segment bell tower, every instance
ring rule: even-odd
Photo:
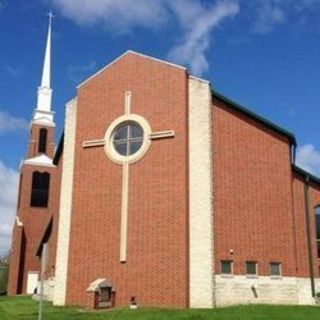
[[[37,103],[32,116],[30,124],[30,135],[28,148],[26,156],[22,162],[20,168],[20,176],[18,202],[17,208],[16,219],[13,230],[11,251],[9,272],[8,291],[8,295],[23,294],[30,294],[34,293],[38,282],[40,266],[40,261],[37,255],[38,248],[44,233],[52,216],[53,208],[52,193],[52,179],[56,171],[56,167],[53,163],[54,149],[54,132],[55,128],[54,113],[51,109],[52,91],[50,82],[51,56],[51,38],[52,20],[53,16],[50,11],[49,18],[48,29],[42,74],[40,87],[37,92]]]

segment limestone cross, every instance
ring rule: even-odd
[[[169,130],[154,132],[144,132],[142,137],[138,138],[134,137],[133,132],[135,128],[131,129],[128,125],[127,127],[125,135],[119,140],[125,149],[121,161],[115,161],[122,164],[122,182],[121,205],[121,216],[120,239],[120,262],[126,262],[127,258],[127,246],[128,224],[128,206],[129,184],[129,174],[130,158],[129,151],[132,145],[145,138],[149,142],[152,140],[162,139],[163,138],[174,137],[174,130]],[[127,121],[124,119],[130,119],[134,116],[131,112],[131,92],[126,92],[125,96],[124,115],[119,118],[119,121],[116,120],[116,126],[111,124],[104,139],[99,139],[84,141],[82,144],[83,148],[86,148],[102,146],[107,146],[111,144],[109,140],[113,138],[116,128]],[[107,134],[109,130],[111,134]],[[138,149],[137,153],[139,153]]]

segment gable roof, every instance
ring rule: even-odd
[[[187,70],[186,67],[172,63],[171,63],[167,61],[155,58],[154,57],[139,53],[132,50],[127,50],[127,51],[100,69],[95,73],[86,79],[77,86],[77,88],[79,88],[86,83],[96,76],[101,73],[109,67],[114,64],[118,61],[122,59],[124,57],[129,54],[131,54],[147,59],[159,62],[177,68],[184,70]]]
[[[283,128],[277,125],[263,117],[255,113],[247,108],[228,98],[224,96],[216,91],[212,89],[211,92],[212,92],[212,96],[222,101],[230,106],[236,110],[244,114],[254,120],[264,125],[270,129],[282,135],[287,137],[292,145],[295,146],[297,145],[295,135]]]
[[[212,97],[216,98],[227,104],[229,106],[252,119],[272,130],[288,138],[291,145],[295,148],[297,145],[296,139],[293,133],[283,128],[245,107],[225,96],[213,89],[211,89]],[[155,58],[154,57],[139,53],[132,50],[128,50],[99,70],[91,76],[78,85],[77,88],[81,87],[83,85],[112,65],[124,57],[129,54],[133,54],[140,57],[151,60],[166,64],[167,65],[187,71],[187,68],[167,61]],[[56,165],[59,161],[63,152],[64,137],[64,133],[62,133],[60,140],[53,159],[53,165]],[[320,179],[297,166],[293,162],[293,170],[303,175],[312,181],[320,184]],[[206,80],[200,79],[203,81],[208,81]],[[193,75],[188,75],[191,77]]]

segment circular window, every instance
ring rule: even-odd
[[[115,149],[120,155],[125,156],[129,156],[135,154],[141,148],[143,141],[143,137],[144,135],[143,130],[140,125],[134,122],[129,122],[119,125],[115,130],[113,136],[113,145]]]
[[[118,164],[129,163],[133,163],[142,158],[148,149],[151,143],[150,134],[152,129],[146,119],[139,115],[135,114],[126,114],[119,117],[110,124],[105,135],[105,151],[108,157],[114,162]]]

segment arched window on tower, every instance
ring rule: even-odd
[[[41,173],[37,171],[33,173],[32,178],[31,202],[30,205],[33,207],[48,207],[49,192],[50,178],[50,174],[46,172],[45,173]]]
[[[47,142],[47,129],[43,128],[41,128],[39,132],[39,136],[38,151],[40,153],[44,153],[46,152]]]

